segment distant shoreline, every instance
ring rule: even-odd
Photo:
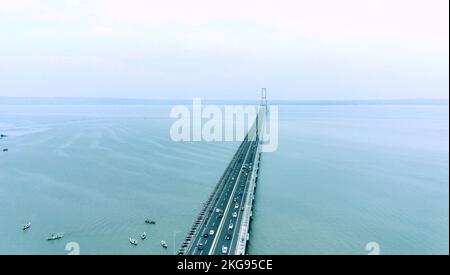
[[[191,105],[193,100],[184,99],[180,100],[170,99],[138,99],[116,98],[81,98],[59,97],[46,97],[41,98],[35,97],[31,98],[21,97],[4,97],[0,96],[0,105],[182,105]],[[269,104],[276,105],[449,105],[449,99],[395,99],[391,100],[269,100]],[[232,104],[247,105],[258,104],[258,100],[214,100],[206,99],[201,101],[205,104],[212,104],[223,105]]]

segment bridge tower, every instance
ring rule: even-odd
[[[258,113],[258,116],[256,120],[256,139],[259,140],[260,135],[260,131],[262,127],[263,122],[264,123],[267,111],[267,88],[262,88],[261,90],[260,109]]]
[[[260,105],[263,106],[267,106],[267,88],[262,88],[261,93],[261,101]]]

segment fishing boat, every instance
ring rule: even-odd
[[[167,243],[163,240],[161,242],[161,246],[164,248],[168,248],[168,247]]]
[[[64,233],[60,232],[62,233],[54,233],[50,235],[47,239],[47,240],[52,241],[50,240],[55,240],[60,239],[64,237]]]
[[[29,229],[31,226],[31,222],[29,222],[21,227],[23,228],[21,229],[25,230]]]
[[[130,237],[129,240],[132,245],[137,245],[138,243],[136,239]]]
[[[142,241],[143,240],[146,239],[147,235],[146,232],[143,232],[141,236]]]

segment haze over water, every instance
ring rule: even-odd
[[[252,238],[249,254],[366,254],[365,247],[368,242],[378,242],[382,254],[448,254],[449,244],[449,138],[449,106],[293,106],[281,108],[279,125],[280,143],[277,153],[263,155],[259,189],[258,187]]]
[[[0,140],[0,148],[8,148],[9,152],[0,152],[0,254],[66,254],[65,245],[71,241],[79,242],[82,254],[173,254],[185,235],[237,148],[238,143],[201,142],[177,143],[170,139],[169,128],[173,122],[169,117],[170,106],[0,106],[0,132],[10,136]],[[382,254],[449,253],[449,219],[449,111],[448,106],[280,106],[279,147],[276,152],[263,155],[249,249],[249,254],[366,254],[365,245],[369,242],[379,242]],[[138,237],[145,230],[149,237],[135,248],[129,244],[128,237]],[[67,235],[61,240],[47,243],[48,234],[62,231]],[[33,222],[30,230],[22,233],[21,226],[28,221]],[[145,218],[155,218],[157,225],[145,225]],[[169,249],[165,250],[158,243],[163,239],[169,243]]]

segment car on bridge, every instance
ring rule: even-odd
[[[237,218],[237,212],[234,212],[232,215],[233,218]]]
[[[227,246],[223,246],[222,249],[222,254],[227,254],[228,251],[228,247]]]
[[[197,249],[201,251],[201,249],[202,251],[204,247],[203,243],[200,243],[197,245]]]
[[[233,237],[229,234],[227,234],[225,238],[227,240],[231,240],[232,238]]]
[[[215,231],[214,230],[210,230],[209,233],[209,235],[213,236],[215,233]]]
[[[228,229],[228,230],[232,230],[234,225],[232,224],[234,223],[230,223]]]

